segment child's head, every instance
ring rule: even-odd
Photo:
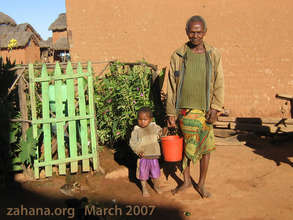
[[[138,110],[138,125],[142,128],[144,128],[148,126],[151,122],[153,118],[153,114],[151,109],[148,107],[143,107]]]

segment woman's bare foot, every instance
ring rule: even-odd
[[[211,197],[211,193],[210,193],[207,191],[206,191],[204,186],[198,186],[197,189],[198,187],[198,191],[201,197],[204,198],[210,198]]]
[[[190,187],[191,187],[191,183],[184,183],[184,184],[178,187],[176,187],[176,188],[171,190],[171,193],[174,195],[178,193],[179,192],[181,192]]]

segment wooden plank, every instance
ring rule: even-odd
[[[28,65],[22,64],[23,65],[18,65],[9,69],[11,71],[23,68],[28,69]],[[93,64],[107,64],[115,62],[115,60],[110,60],[112,61],[97,61],[91,63]],[[55,64],[51,63],[48,63],[47,65],[47,69],[53,69],[55,68]],[[87,69],[88,62],[81,62],[83,69]],[[62,67],[66,68],[67,66],[67,62],[61,62],[58,64]],[[42,64],[35,64],[34,67],[36,69],[42,69]],[[79,63],[72,63],[73,69],[76,69],[78,64]],[[149,65],[153,66],[155,65],[150,64]],[[148,65],[148,64],[143,63],[146,65]],[[143,64],[142,62],[139,64]]]
[[[26,93],[25,91],[26,87],[24,79],[21,77],[23,74],[25,70],[24,67],[23,69],[19,69],[17,70],[17,74],[19,78],[18,84],[18,88],[19,106],[20,110],[22,119],[27,120],[28,120],[28,113],[27,104]],[[25,139],[26,139],[26,132],[29,127],[29,123],[23,121],[21,124],[22,126],[22,138]]]
[[[289,125],[293,125],[293,119],[287,119],[289,118],[284,119],[280,118],[258,118],[261,120],[262,124],[277,124],[282,120],[283,120],[285,124]],[[229,122],[236,123],[237,117],[218,117],[218,121],[221,122]],[[243,118],[245,118],[244,116]]]
[[[88,155],[77,156],[76,158],[67,158],[60,160],[53,160],[49,162],[41,162],[39,163],[39,167],[43,167],[49,165],[57,165],[62,164],[66,165],[66,163],[76,162],[82,160],[92,158],[92,154],[88,154]]]
[[[235,122],[235,117],[227,117],[219,116],[218,119],[219,122]]]
[[[65,116],[58,118],[43,119],[35,120],[31,120],[32,124],[37,124],[52,123],[56,123],[70,121],[75,121],[85,119],[89,119],[95,116],[91,115],[87,115],[85,116],[77,116],[65,117]]]
[[[79,104],[79,108],[80,116],[86,116],[86,106],[84,90],[84,79],[82,78],[78,78],[78,90]],[[87,120],[80,120],[81,127],[80,130],[81,141],[82,149],[82,155],[87,155],[88,153],[88,141],[87,124]],[[85,171],[90,171],[89,163],[89,159],[87,159],[82,161],[82,170]],[[80,74],[82,74],[82,69],[81,64],[79,64],[77,69],[77,73]]]
[[[64,130],[65,122],[58,122],[56,123],[57,131],[57,138],[58,148],[57,146],[58,158],[61,162],[62,161],[65,159],[65,154],[64,135]],[[61,93],[62,95],[62,80],[56,80],[55,83],[55,90],[56,110],[56,119],[59,119],[64,118],[63,107],[62,98]],[[60,164],[59,167],[59,174],[61,175],[65,175],[66,173],[66,165],[64,164]],[[60,76],[61,74],[61,69],[58,62],[56,64],[54,75],[55,73],[55,76]]]
[[[230,124],[230,122],[226,122],[216,121],[213,125],[214,127],[223,128],[229,128]]]
[[[96,128],[95,124],[96,122],[96,118],[94,117],[90,119],[90,123],[91,139],[91,145],[93,157],[93,170],[97,170],[99,158],[98,158],[99,156],[96,147],[97,147]],[[88,72],[90,76],[88,78],[88,86],[89,104],[89,114],[95,116],[94,96],[93,80],[92,73],[92,69],[90,61],[88,64]]]
[[[285,94],[276,94],[276,98],[278,98],[284,100],[290,101],[293,100],[293,95]]]
[[[52,160],[51,143],[51,126],[49,123],[45,123],[44,125],[43,123],[44,143],[44,150],[45,162],[48,162]],[[42,101],[43,99],[42,106],[42,116],[45,120],[50,118],[49,101],[49,83],[47,82],[42,82],[41,86],[42,94]],[[46,166],[45,168],[45,172],[46,176],[52,176],[52,166]],[[46,66],[44,63],[43,66],[41,74],[42,77],[46,77],[48,75],[47,72]]]
[[[70,158],[76,158],[77,156],[77,148],[76,129],[76,121],[69,121],[69,146]],[[66,81],[67,87],[67,91],[68,109],[68,113],[69,117],[75,116],[75,112],[74,93],[75,95],[74,88],[74,82],[73,78],[68,78]],[[71,173],[76,173],[78,170],[78,164],[75,160],[75,162],[71,162]],[[66,70],[66,74],[73,77],[73,70],[70,62],[69,61]]]
[[[34,69],[33,64],[29,64],[29,79],[30,91],[29,89],[30,95],[31,109],[32,119],[35,120],[37,119],[36,108],[35,91],[34,74]],[[36,154],[36,160],[34,160],[34,172],[35,178],[39,179],[39,168],[38,163],[39,163],[38,159],[39,157],[39,153],[37,149]],[[37,138],[37,125],[35,124],[32,125],[33,129],[33,137],[36,138]]]
[[[62,75],[58,76],[54,76],[40,77],[34,79],[35,82],[40,82],[51,81],[66,79],[82,78],[83,78],[90,75],[87,74],[75,74],[74,76]]]

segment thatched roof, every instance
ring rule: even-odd
[[[17,31],[24,32],[28,30],[29,29],[35,34],[37,38],[41,41],[42,39],[41,37],[35,29],[28,23],[23,23],[21,24],[20,24],[16,26],[17,30]]]
[[[16,48],[22,47],[26,47],[30,40],[34,40],[37,46],[42,39],[40,35],[37,32],[29,23],[25,23],[17,25],[13,19],[1,12],[0,13],[0,48],[3,49],[9,48],[8,47],[9,42],[12,38],[17,40],[17,44]]]
[[[67,29],[66,14],[64,13],[60,13],[62,14],[59,14],[58,18],[50,25],[48,30],[57,31],[62,31]]]
[[[64,38],[59,38],[55,43],[53,46],[53,49],[56,50],[69,50],[69,45],[68,41],[66,37],[62,37]]]
[[[42,40],[42,42],[41,40],[39,44],[40,48],[48,48],[52,47],[52,37],[49,37],[46,41]]]
[[[9,41],[12,39],[16,39],[17,40],[17,44],[16,48],[23,47],[24,47],[28,44],[29,40],[33,37],[33,33],[31,32],[10,31],[5,31],[6,27],[4,27],[0,26],[0,48],[4,48],[2,49],[8,48]]]
[[[5,14],[1,12],[0,13],[0,25],[5,24],[13,26],[16,26],[16,23],[12,18]]]
[[[17,44],[16,48],[22,47],[26,47],[30,40],[33,39],[37,45],[40,40],[39,37],[39,35],[36,35],[35,32],[29,31],[23,31],[24,25],[19,26],[1,25],[0,26],[0,47],[1,49],[5,49],[8,48],[9,41],[12,39],[16,39],[17,40]]]

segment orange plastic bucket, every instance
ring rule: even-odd
[[[183,146],[183,137],[179,137],[181,136],[173,135],[175,136],[169,136],[161,137],[161,141],[163,154],[164,156],[164,160],[170,162],[175,162],[180,161],[182,160]]]

